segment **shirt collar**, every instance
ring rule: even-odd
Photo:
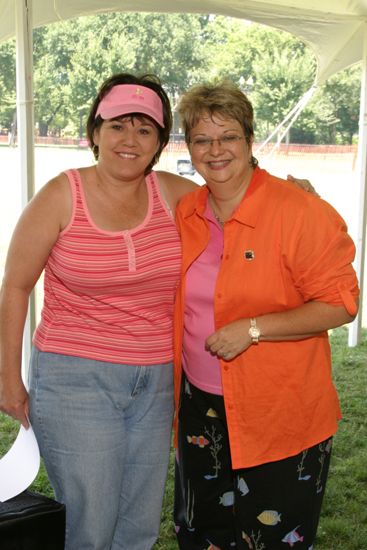
[[[254,171],[248,188],[243,199],[232,215],[232,218],[240,223],[251,227],[255,227],[258,219],[261,214],[261,210],[265,196],[265,185],[267,172],[257,166]],[[196,201],[187,209],[185,217],[187,218],[191,216],[195,213],[201,217],[204,217],[208,198],[209,190],[206,184],[197,191]]]

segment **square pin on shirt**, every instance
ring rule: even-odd
[[[250,261],[254,260],[255,258],[255,254],[253,250],[249,249],[244,251],[244,256],[245,260]]]

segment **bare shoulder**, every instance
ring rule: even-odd
[[[37,281],[50,253],[62,230],[69,221],[72,201],[70,197],[71,193],[67,190],[68,182],[66,176],[60,175],[45,184],[32,199],[24,210],[14,230],[8,252],[6,266],[7,277],[12,280],[14,285],[20,288],[31,289]]]
[[[38,200],[53,200],[57,198],[61,199],[63,195],[69,193],[69,183],[66,174],[61,173],[44,184],[37,193],[32,200],[32,202]]]
[[[188,193],[194,191],[199,185],[191,180],[178,175],[163,171],[157,171],[156,173],[160,183],[163,192],[167,200],[170,204],[170,206],[174,209],[181,198]]]
[[[32,199],[25,210],[24,215],[28,217],[36,217],[39,221],[42,217],[43,223],[50,219],[50,223],[58,223],[61,231],[69,222],[72,209],[72,200],[69,181],[65,173],[61,173],[44,184]]]
[[[187,178],[169,172],[163,171],[157,171],[156,173],[160,182],[167,188],[175,188],[176,192],[181,194],[181,196],[191,191],[195,190],[199,185]]]

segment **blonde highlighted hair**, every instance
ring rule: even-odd
[[[252,144],[254,133],[254,114],[252,104],[244,93],[232,82],[228,80],[222,80],[211,83],[196,85],[184,93],[181,97],[178,104],[177,109],[184,131],[186,144],[189,146],[190,142],[190,132],[197,124],[202,116],[209,115],[211,118],[214,114],[225,119],[233,119],[239,122],[243,130],[246,141],[248,145]],[[257,166],[257,160],[252,156],[252,162],[253,166]]]

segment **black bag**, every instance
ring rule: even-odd
[[[64,550],[65,528],[65,506],[52,499],[36,493],[27,490],[15,497],[5,502],[0,502],[0,550]]]

